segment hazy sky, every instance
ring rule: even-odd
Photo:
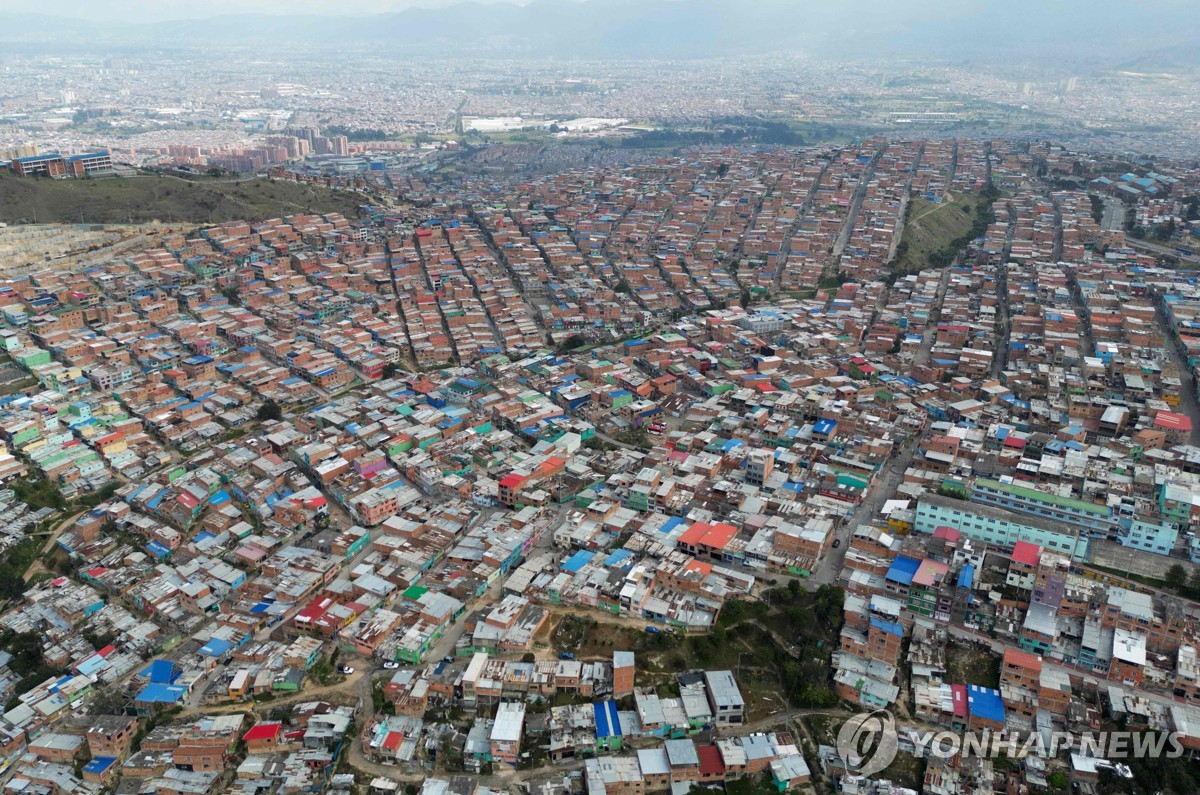
[[[237,13],[353,15],[389,12],[414,7],[441,7],[463,3],[505,3],[525,5],[535,0],[37,0],[0,0],[0,12],[16,12],[58,15],[88,19],[139,22],[201,18]],[[1174,13],[1196,11],[1198,0],[915,0],[930,14],[923,18],[935,22],[943,16],[968,15],[982,6],[1007,2],[1011,7],[1026,6],[1018,13],[1052,11],[1077,16],[1080,21],[1105,15],[1115,9],[1167,19]],[[795,4],[794,8],[855,9],[864,0],[772,0]],[[540,2],[572,3],[580,0],[536,0]],[[893,0],[903,10],[906,0]],[[739,0],[722,0],[735,7]]]
[[[394,11],[414,6],[435,7],[458,3],[464,0],[41,0],[34,4],[27,0],[0,0],[0,11],[38,13],[94,19],[112,18],[117,20],[142,21],[201,18],[231,13],[262,13],[277,14],[300,13],[335,14],[364,14]],[[482,3],[503,2],[516,2],[524,4],[525,0],[471,0]]]

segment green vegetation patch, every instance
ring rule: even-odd
[[[999,657],[988,650],[972,646],[960,645],[952,642],[947,645],[946,656],[947,681],[981,686],[995,689],[999,688],[1001,662]]]
[[[962,194],[938,203],[918,198],[912,199],[907,210],[907,218],[896,253],[893,271],[900,274],[915,272],[931,267],[947,267],[970,241],[984,233],[991,217],[991,199],[987,196]]]
[[[236,219],[253,221],[300,212],[325,213],[336,212],[354,218],[363,198],[353,193],[289,182],[254,179],[239,181],[192,181],[170,176],[141,175],[127,178],[83,179],[61,180],[0,174],[0,223],[145,223],[155,221],[169,222],[218,223]]]

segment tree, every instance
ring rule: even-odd
[[[1180,564],[1173,564],[1166,572],[1164,577],[1166,586],[1171,589],[1178,592],[1184,588],[1188,582],[1188,575],[1186,569]]]
[[[42,649],[40,636],[34,632],[24,632],[14,635],[5,645],[6,650],[13,656],[9,663],[9,667],[20,676],[26,676],[37,669],[42,659]]]
[[[382,368],[382,377],[385,379],[393,378],[399,369],[399,366],[395,363],[389,362]]]
[[[1176,229],[1175,223],[1173,217],[1165,223],[1158,225],[1154,228],[1153,236],[1160,241],[1168,241],[1172,239],[1175,233]]]
[[[11,565],[5,563],[0,565],[0,600],[19,599],[24,592],[25,584],[21,573],[17,572]]]
[[[1189,585],[1191,590],[1195,593],[1200,593],[1200,568],[1194,568],[1189,579]]]
[[[577,334],[573,334],[564,339],[558,348],[558,353],[564,353],[575,349],[581,347],[586,344],[586,339],[583,335]]]
[[[257,411],[256,416],[259,421],[274,420],[280,420],[282,417],[282,411],[280,406],[273,400],[268,400],[261,405]]]

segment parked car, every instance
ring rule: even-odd
[[[400,667],[398,662],[393,661],[388,661],[383,663],[383,669],[389,669],[387,670],[397,669]]]
[[[452,656],[445,656],[441,659],[443,663],[453,663],[456,659]]]
[[[841,542],[841,538],[835,538],[832,544],[832,548],[836,548],[840,546]]]
[[[562,652],[557,656],[561,660],[574,660],[575,656],[573,652]]]
[[[651,626],[645,626],[645,632],[649,634],[659,634],[663,631],[657,627]]]
[[[340,674],[347,675],[353,674],[355,670],[353,667],[339,664],[337,669]]]

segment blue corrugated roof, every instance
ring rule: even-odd
[[[620,737],[622,734],[617,707],[613,700],[599,702],[593,702],[593,708],[596,725],[596,738]]]
[[[665,534],[672,532],[674,530],[680,526],[688,524],[687,520],[676,516],[671,516],[664,524],[661,530]]]
[[[998,722],[1004,722],[1005,714],[1003,702],[1000,691],[975,685],[968,685],[968,708],[971,716]]]
[[[101,774],[116,764],[118,760],[114,757],[106,756],[98,756],[91,759],[83,768],[83,773]]]
[[[89,676],[96,673],[107,665],[107,661],[97,653],[90,656],[78,664],[76,668],[79,674]]]
[[[178,703],[186,693],[186,689],[178,686],[150,683],[136,697],[137,702],[150,703]]]
[[[624,548],[615,550],[608,555],[604,562],[607,567],[619,566],[632,557],[632,553]]]
[[[156,659],[141,673],[148,676],[151,683],[170,684],[178,677],[179,673],[174,663],[168,660],[162,659]]]
[[[233,647],[233,643],[217,638],[212,638],[204,646],[199,649],[200,654],[211,657],[220,657]]]
[[[563,564],[563,569],[573,574],[579,571],[593,559],[596,553],[586,550],[581,550],[577,552]]]
[[[906,585],[911,585],[914,576],[920,565],[920,561],[915,559],[902,556],[898,556],[894,561],[886,575],[886,579]]]
[[[960,569],[957,580],[957,586],[959,587],[970,588],[973,582],[974,568],[972,564],[966,564]]]

